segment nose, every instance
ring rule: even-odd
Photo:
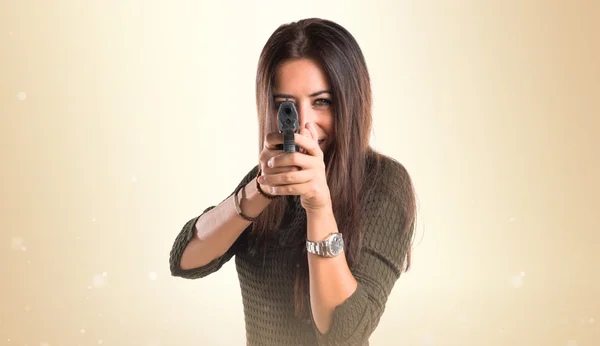
[[[306,124],[310,122],[315,123],[316,117],[314,110],[309,106],[299,106],[297,107],[298,115],[299,119],[300,129],[302,129],[306,128]]]

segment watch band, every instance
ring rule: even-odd
[[[308,253],[309,252],[321,256],[325,256],[324,242],[323,241],[319,242],[307,241],[306,244]]]
[[[341,233],[337,232],[332,233],[324,240],[316,242],[308,240],[306,240],[306,246],[307,252],[318,255],[322,257],[335,257],[340,253],[339,248],[335,250],[331,249],[333,239],[339,238],[343,245],[343,240],[341,237]]]

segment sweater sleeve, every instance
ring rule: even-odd
[[[357,282],[357,288],[349,298],[335,308],[331,326],[325,334],[321,333],[317,327],[311,314],[312,323],[320,346],[343,345],[368,345],[368,340],[377,326],[384,311],[388,297],[395,283],[400,277],[414,230],[414,209],[402,202],[401,194],[412,193],[412,185],[404,180],[403,184],[397,184],[399,180],[392,179],[386,182],[369,198],[361,216],[361,222],[364,233],[363,244],[358,261],[350,269]]]
[[[210,262],[200,267],[187,269],[182,269],[180,265],[182,255],[184,250],[195,234],[196,229],[195,227],[197,220],[210,210],[217,206],[213,205],[208,207],[199,215],[186,222],[177,236],[171,249],[169,258],[171,275],[188,279],[195,279],[204,277],[220,269],[224,264],[230,260],[239,249],[241,242],[242,235],[248,232],[252,226],[251,223],[242,233],[242,234],[223,255],[214,259]],[[240,182],[237,186],[221,203],[222,203],[234,193],[237,188],[250,182],[256,177],[258,170],[258,166],[255,166]]]

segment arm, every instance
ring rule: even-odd
[[[251,222],[240,217],[235,211],[232,193],[217,206],[212,206],[204,210],[202,214],[188,221],[178,235],[170,253],[170,266],[172,275],[187,278],[200,278],[208,275],[217,270],[233,256],[236,249],[235,242],[239,239],[241,234],[250,227]],[[260,195],[256,189],[255,177],[259,166],[255,166],[237,186],[245,185],[246,199],[241,200],[240,206],[244,213],[251,217],[257,216],[271,201]]]
[[[361,221],[365,234],[359,260],[352,269],[348,268],[344,251],[336,257],[326,258],[308,253],[310,280],[310,293],[312,317],[319,345],[364,345],[376,327],[384,311],[388,296],[400,275],[413,232],[412,217],[406,213],[399,199],[391,193],[383,191],[374,195],[363,212]],[[307,237],[311,240],[323,240],[329,233],[338,231],[332,211],[325,212],[307,214]]]

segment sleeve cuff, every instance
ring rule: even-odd
[[[314,318],[311,311],[311,319],[319,345],[323,346],[338,345],[364,345],[370,336],[370,319],[369,308],[370,300],[362,284],[359,283],[352,295],[334,309],[331,326],[325,334],[320,332],[315,323]]]
[[[228,253],[214,259],[205,265],[197,268],[186,269],[182,269],[180,265],[182,255],[184,250],[193,237],[195,229],[195,225],[198,219],[207,212],[216,206],[211,206],[206,209],[198,216],[188,221],[184,226],[177,238],[170,254],[170,264],[172,276],[193,279],[205,277],[219,269],[227,258]]]

